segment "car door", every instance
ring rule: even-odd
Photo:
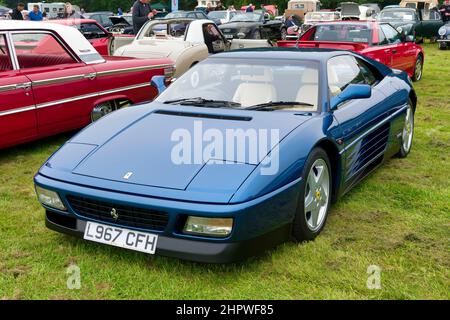
[[[408,55],[409,54],[409,50],[408,46],[405,46],[401,39],[401,34],[389,24],[381,24],[380,27],[381,31],[384,35],[387,41],[386,45],[382,47],[384,47],[386,53],[391,55],[391,64],[387,64],[392,68],[402,70],[406,70],[410,63]]]
[[[390,67],[394,66],[393,65],[393,59],[392,46],[389,42],[381,28],[378,26],[379,28],[373,29],[373,33],[372,44],[366,51],[365,55],[382,63]]]
[[[431,38],[436,37],[439,29],[443,24],[442,18],[441,17],[438,11],[434,10],[421,10],[421,33],[422,37],[427,38]]]
[[[37,136],[36,121],[36,111],[30,81],[26,76],[22,75],[15,65],[11,48],[7,40],[7,33],[0,33],[0,127],[0,148],[12,145],[32,139]]]
[[[203,36],[209,53],[212,54],[219,53],[227,50],[227,41],[223,36],[216,25],[212,22],[211,23],[207,23],[203,24],[202,28],[203,30]]]
[[[95,99],[98,94],[95,71],[92,66],[87,65],[68,49],[64,43],[56,34],[46,31],[15,31],[11,33],[12,42],[16,55],[21,74],[29,78],[32,84],[37,117],[38,135],[45,136],[81,127],[88,123]]]
[[[386,101],[386,97],[379,88],[380,83],[388,80],[376,78],[372,71],[365,62],[350,55],[344,55],[331,58],[327,64],[328,84],[331,98],[339,94],[350,84],[367,84],[372,86],[372,96],[367,99],[361,99],[351,100],[343,103],[332,113],[339,124],[342,137],[345,147],[343,153],[344,162],[345,162],[343,173],[343,188],[348,189],[363,176],[367,167],[381,160],[389,139],[389,131],[390,127],[388,122],[384,122],[389,116],[389,105]]]

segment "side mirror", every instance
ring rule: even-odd
[[[331,99],[331,104],[330,109],[333,110],[337,109],[338,105],[346,101],[354,99],[361,99],[370,98],[372,93],[370,85],[363,84],[350,84],[339,94]]]
[[[152,86],[157,89],[158,93],[158,95],[160,94],[167,88],[165,84],[166,77],[164,76],[153,76],[151,80],[151,86]]]

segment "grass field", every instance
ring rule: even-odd
[[[415,84],[419,100],[416,116],[416,134],[412,152],[408,158],[391,160],[333,206],[326,228],[316,241],[304,244],[287,243],[263,256],[232,265],[204,265],[167,258],[142,254],[79,240],[47,230],[44,225],[44,212],[35,198],[32,179],[39,167],[70,135],[59,136],[0,152],[0,299],[229,299],[450,299],[450,76],[449,51],[438,51],[435,45],[425,44],[426,60],[423,79]],[[366,287],[367,269],[371,264],[381,267],[381,290],[371,290]],[[81,270],[81,289],[69,290],[66,285],[67,277],[66,268],[75,263]]]

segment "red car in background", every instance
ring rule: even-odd
[[[278,46],[281,47],[326,48],[350,50],[366,56],[384,64],[392,68],[405,71],[414,81],[420,80],[422,76],[424,57],[424,52],[421,46],[417,45],[414,41],[414,37],[400,34],[394,27],[387,23],[382,23],[374,21],[340,21],[334,22],[320,23],[312,27],[300,36],[299,40],[292,40],[278,41]]]
[[[173,71],[173,63],[168,59],[140,59],[117,57],[102,57],[83,36],[80,32],[73,28],[56,24],[21,21],[3,21],[0,28],[0,149],[62,132],[80,128],[108,113],[129,104],[150,101],[157,95],[157,89],[149,84],[153,76],[164,75],[169,79]]]
[[[110,55],[110,47],[114,40],[114,36],[110,33],[102,26],[95,20],[91,19],[62,19],[60,20],[51,20],[50,23],[52,23],[70,26],[78,29],[83,35],[101,55]]]

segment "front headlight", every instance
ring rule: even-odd
[[[65,211],[67,210],[65,206],[56,192],[49,190],[43,188],[39,186],[35,187],[39,202],[44,205],[53,208]]]
[[[444,36],[446,33],[446,27],[442,27],[438,30],[438,34],[442,36]]]
[[[183,229],[183,233],[187,234],[208,236],[217,237],[226,237],[231,234],[232,229],[233,225],[233,218],[207,218],[203,217],[189,216]]]

